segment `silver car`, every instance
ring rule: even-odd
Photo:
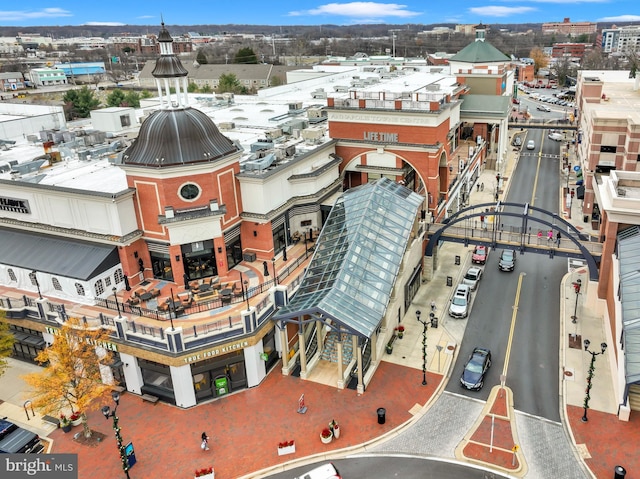
[[[475,291],[482,276],[483,270],[477,267],[470,267],[466,273],[461,283],[469,286],[471,291]]]
[[[470,287],[465,284],[459,284],[451,300],[448,313],[453,318],[465,318],[468,316],[470,299],[471,299]]]

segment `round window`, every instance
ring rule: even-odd
[[[188,200],[192,200],[198,197],[200,193],[200,188],[197,184],[189,183],[184,185],[180,189],[180,195],[183,199]]]

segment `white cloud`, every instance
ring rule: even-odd
[[[8,10],[0,10],[0,22],[5,22],[9,21],[13,22],[41,18],[50,18],[69,17],[73,16],[71,12],[58,8],[45,8],[40,10],[16,10],[12,11]]]
[[[611,0],[526,0],[532,3],[542,3],[565,4],[571,4],[592,3],[607,3]],[[505,1],[511,1],[509,0],[502,0]]]
[[[407,18],[417,16],[423,13],[407,10],[407,5],[391,3],[361,2],[351,2],[349,3],[331,3],[323,5],[313,9],[296,11],[289,12],[289,16],[316,16],[320,15],[349,17],[353,18],[364,19],[368,22],[383,18],[394,17]]]
[[[601,18],[595,21],[599,22],[631,22],[640,21],[640,15],[626,14],[625,15],[613,16]]]
[[[105,22],[95,21],[93,22],[86,22],[82,25],[93,26],[123,26],[127,24],[120,22]]]
[[[492,17],[508,17],[510,16],[528,13],[536,10],[535,8],[522,6],[518,7],[489,6],[488,6],[481,7],[474,7],[469,9],[469,12],[479,16]]]

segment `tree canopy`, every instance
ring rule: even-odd
[[[14,337],[9,329],[9,325],[4,321],[4,317],[3,313],[0,313],[0,377],[3,374],[8,366],[6,358],[10,357],[13,351]]]
[[[229,73],[231,74],[224,74],[220,75],[217,89],[219,93],[230,92],[237,94],[246,94],[247,90],[240,82],[235,74]]]
[[[72,117],[86,118],[90,116],[90,111],[98,108],[100,104],[100,100],[94,95],[94,91],[89,89],[86,85],[81,88],[77,89],[68,90],[63,97],[63,101],[69,105],[70,105],[70,112]]]
[[[102,368],[109,369],[105,366],[101,366],[100,362],[108,363],[111,359],[111,353],[99,345],[110,342],[109,332],[103,329],[91,329],[83,322],[77,318],[69,318],[62,326],[53,344],[38,354],[35,361],[45,366],[42,371],[25,375],[24,379],[31,388],[31,398],[33,407],[45,414],[54,415],[80,413],[86,438],[91,436],[91,431],[87,424],[86,412],[100,407],[100,401],[111,388],[103,379]],[[111,377],[106,378],[112,381]]]
[[[234,58],[234,63],[241,64],[257,64],[258,62],[257,56],[253,49],[248,47],[243,48],[239,49]]]
[[[530,58],[532,58],[534,62],[534,74],[537,75],[539,70],[546,67],[548,64],[548,59],[544,54],[541,48],[536,47],[531,50],[530,54]]]

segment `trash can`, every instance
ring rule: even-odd
[[[583,221],[584,223],[588,223],[589,222],[589,218],[588,215],[584,215],[583,217]]]
[[[447,276],[446,281],[446,285],[448,286],[452,286],[453,280],[454,279],[450,276]]]
[[[620,466],[615,466],[614,471],[614,479],[624,479],[626,474],[626,471],[624,467]]]
[[[455,258],[455,265],[460,265],[461,257],[458,255],[456,255]]]
[[[378,408],[377,411],[378,424],[385,424],[386,420],[386,409],[384,408]]]

